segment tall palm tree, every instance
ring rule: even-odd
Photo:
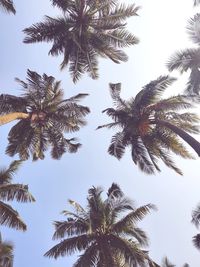
[[[200,38],[200,14],[196,14],[195,16],[188,21],[187,30],[190,38],[194,43],[198,45],[198,47],[194,47],[175,52],[169,59],[167,63],[167,67],[170,72],[174,70],[178,70],[181,74],[187,72],[189,72],[189,78],[185,89],[186,93],[193,94],[199,94],[200,92]]]
[[[174,267],[177,266],[173,264],[167,259],[169,258],[165,257],[162,262],[161,267]],[[189,267],[189,264],[186,263],[182,266],[185,267]]]
[[[27,82],[17,79],[24,89],[24,93],[21,97],[5,94],[0,95],[0,125],[18,119],[20,121],[12,127],[8,135],[9,144],[8,144],[6,152],[8,155],[13,156],[18,153],[21,160],[25,160],[28,159],[31,153],[33,160],[44,159],[44,153],[50,145],[52,147],[51,154],[54,159],[59,159],[65,151],[76,152],[80,145],[80,143],[76,143],[75,138],[67,139],[63,136],[63,132],[70,132],[77,131],[86,124],[84,118],[89,112],[89,108],[78,104],[78,102],[88,94],[79,94],[68,99],[63,99],[63,91],[60,87],[60,81],[55,81],[54,77],[45,75],[41,76],[36,72],[28,70],[27,75]]]
[[[45,256],[56,258],[77,252],[83,252],[78,259],[73,265],[73,267],[98,267],[102,266],[106,267],[145,266],[156,267],[158,265],[152,261],[148,255],[147,251],[141,249],[148,244],[148,239],[145,232],[143,230],[136,226],[136,223],[144,218],[151,210],[155,208],[154,205],[150,204],[135,208],[132,202],[125,197],[118,185],[113,183],[107,193],[107,197],[104,201],[101,195],[103,190],[99,187],[93,187],[89,189],[87,200],[87,208],[85,209],[75,201],[69,200],[69,202],[74,208],[76,212],[63,211],[63,214],[67,216],[67,219],[63,221],[54,221],[55,231],[53,239],[61,239],[61,241],[47,252],[46,251]]]
[[[8,168],[2,168],[0,171],[0,223],[1,225],[5,225],[12,228],[25,231],[27,227],[26,226],[26,225],[20,217],[18,212],[11,207],[11,206],[6,203],[8,201],[15,201],[24,203],[25,202],[31,202],[35,201],[33,196],[32,196],[28,190],[28,185],[18,184],[14,184],[12,183],[13,175],[15,174],[22,162],[18,160],[19,161],[13,161]]]
[[[192,158],[192,156],[187,150],[179,138],[180,137],[190,145],[200,157],[200,143],[187,133],[199,133],[199,129],[197,123],[199,120],[198,116],[190,112],[184,113],[177,112],[177,110],[191,108],[195,97],[180,95],[170,97],[165,99],[161,99],[161,96],[169,85],[171,85],[175,80],[174,78],[167,76],[161,76],[156,80],[152,81],[143,88],[136,96],[136,97],[126,101],[120,97],[121,88],[121,84],[110,84],[110,89],[115,108],[109,108],[103,111],[115,121],[101,126],[100,125],[97,129],[105,127],[110,128],[114,128],[118,127],[121,131],[118,132],[112,137],[111,144],[108,149],[108,153],[121,160],[126,147],[130,147],[133,161],[140,169],[148,174],[153,174],[156,170],[160,171],[157,161],[160,159],[169,167],[175,170],[177,173],[182,174],[181,170],[176,167],[170,156],[170,150],[176,154],[181,156],[184,158]]]
[[[16,12],[14,5],[12,0],[0,0],[0,8],[6,11],[6,12],[15,14]]]
[[[78,80],[82,74],[86,72],[94,79],[98,79],[98,56],[108,58],[116,63],[120,63],[122,61],[127,61],[127,56],[120,48],[126,47],[138,43],[138,39],[126,30],[125,26],[125,22],[128,17],[135,16],[137,15],[138,8],[133,4],[126,6],[123,4],[119,5],[116,0],[108,0],[104,1],[92,0],[70,0],[68,1],[52,0],[52,4],[61,9],[63,15],[56,18],[46,16],[44,22],[37,23],[28,28],[24,29],[26,36],[24,40],[25,43],[46,42],[52,42],[53,44],[49,52],[50,55],[55,56],[63,54],[63,60],[60,66],[62,69],[69,65],[69,70],[75,83]]]
[[[3,241],[0,233],[0,267],[13,267],[13,257],[14,259],[13,250],[13,244],[11,242]]]
[[[196,209],[192,211],[192,222],[198,229],[200,225],[200,203],[196,208]],[[192,241],[193,241],[194,246],[199,250],[200,250],[200,233],[194,236]]]

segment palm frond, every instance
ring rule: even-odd
[[[167,76],[161,76],[156,79],[157,80],[152,81],[148,84],[143,87],[143,91],[142,89],[136,96],[134,101],[134,105],[136,109],[138,108],[142,109],[142,107],[144,107],[148,105],[153,104],[160,100],[160,98],[164,92],[167,88],[169,86],[174,82],[176,81],[176,78],[165,75]]]
[[[19,202],[31,202],[35,201],[34,197],[32,196],[28,190],[28,185],[16,184],[2,184],[4,185],[0,185],[0,199],[4,201],[11,201],[15,200]]]
[[[167,154],[167,151],[163,151],[162,149],[159,149],[160,158],[161,158],[165,165],[172,169],[176,172],[181,175],[183,175],[182,171],[176,166],[174,162],[171,158],[168,152]]]
[[[143,206],[131,212],[120,220],[113,225],[113,229],[118,232],[122,231],[122,229],[126,226],[130,225],[134,225],[137,222],[142,220],[145,216],[151,212],[151,210],[156,210],[156,209],[155,205],[150,204],[146,204],[148,205]]]
[[[200,225],[200,204],[196,207],[197,208],[193,210],[192,213],[192,221],[191,222],[198,228]]]
[[[79,256],[77,261],[73,264],[73,267],[84,267],[82,266],[92,267],[96,266],[96,265],[99,260],[99,252],[97,244],[93,243],[85,250],[84,254],[83,254]]]
[[[9,13],[11,13],[15,14],[16,12],[14,5],[12,0],[0,0],[0,8]]]
[[[200,234],[198,234],[194,236],[192,240],[195,247],[199,250],[200,250]]]
[[[93,239],[91,235],[91,237],[88,235],[84,234],[78,236],[66,239],[65,239],[45,253],[44,256],[52,258],[50,257],[52,257],[56,259],[60,256],[70,255],[75,252],[85,250],[92,241]]]
[[[118,21],[122,22],[128,18],[128,17],[137,16],[138,16],[138,13],[137,13],[140,8],[140,7],[135,5],[135,4],[128,5],[122,4],[118,5],[120,6],[115,6],[115,8],[108,14],[109,15],[104,17],[104,20],[112,21],[113,22]]]
[[[6,204],[1,201],[0,202],[0,224],[3,225],[19,230],[25,231],[27,227],[20,217],[17,211],[14,210],[10,205]]]
[[[152,174],[156,171],[153,169],[155,169],[154,165],[151,160],[151,159],[148,154],[148,150],[146,148],[144,144],[140,138],[136,138],[138,139],[132,139],[131,142],[131,154],[133,162],[137,165],[138,165],[139,169],[144,172],[148,174]]]
[[[198,48],[189,48],[191,49],[187,49],[175,52],[169,59],[166,65],[169,71],[177,70],[181,73],[185,72],[189,69],[193,68],[194,66],[199,67],[200,65],[200,49]]]
[[[86,233],[88,230],[88,226],[87,222],[84,221],[84,219],[78,219],[68,218],[68,220],[66,221],[55,221],[54,223],[55,231],[53,236],[53,240],[54,239],[64,238],[66,236],[80,235]]]
[[[111,144],[108,149],[108,153],[111,155],[115,156],[117,159],[121,159],[123,155],[125,152],[124,135],[124,133],[123,132],[119,132],[117,133],[112,137]]]
[[[26,112],[26,110],[27,100],[21,97],[17,97],[12,95],[5,94],[1,94],[0,97],[0,114],[6,114],[14,112]]]
[[[200,44],[200,14],[197,13],[193,18],[190,18],[189,22],[188,20],[187,30],[191,40],[195,43],[198,44]]]

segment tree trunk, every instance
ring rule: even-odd
[[[12,113],[11,113],[0,116],[0,125],[6,124],[17,119],[25,119],[29,118],[30,115],[27,113],[18,112],[14,112]]]
[[[180,137],[193,148],[198,155],[199,157],[200,155],[200,143],[194,138],[186,132],[180,128],[172,124],[167,121],[159,120],[155,120],[156,124],[163,126],[169,129],[179,136]]]

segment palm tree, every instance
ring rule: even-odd
[[[0,121],[0,125],[18,119],[20,121],[12,127],[8,135],[9,143],[7,147],[6,152],[8,155],[13,156],[18,153],[21,160],[27,160],[32,153],[33,160],[42,159],[44,158],[44,153],[50,145],[52,147],[51,154],[54,159],[59,159],[65,151],[76,152],[81,144],[75,142],[76,138],[67,139],[63,137],[63,132],[70,132],[77,131],[86,124],[84,118],[89,112],[89,108],[76,103],[88,94],[79,94],[68,99],[63,99],[63,91],[60,87],[60,81],[55,81],[54,77],[45,75],[41,76],[36,72],[28,70],[27,75],[27,82],[17,79],[24,89],[24,93],[21,97],[5,94],[0,95]]]
[[[192,211],[192,222],[198,229],[200,225],[200,204],[199,204],[196,209]],[[192,240],[195,247],[199,250],[200,250],[200,233],[196,235],[194,235]]]
[[[106,267],[145,266],[154,267],[159,266],[149,258],[147,251],[143,250],[142,247],[148,245],[148,239],[145,232],[143,230],[136,226],[136,223],[144,218],[151,210],[155,208],[154,205],[150,204],[135,208],[132,202],[126,198],[118,185],[113,183],[107,193],[107,197],[104,201],[101,195],[103,190],[99,187],[93,187],[89,189],[87,200],[87,208],[85,209],[75,201],[69,200],[69,202],[74,208],[76,212],[63,211],[63,214],[67,216],[67,219],[63,221],[54,221],[55,231],[53,239],[61,239],[61,241],[47,252],[46,251],[45,256],[56,258],[60,256],[70,255],[78,251],[83,253],[73,265],[73,267],[98,267],[102,266]],[[123,215],[125,211],[127,215]]]
[[[11,13],[15,14],[16,12],[14,5],[12,0],[0,0],[0,8],[4,10],[9,13],[11,12]]]
[[[69,70],[75,83],[78,80],[82,74],[86,72],[94,79],[98,79],[98,56],[110,59],[116,63],[120,63],[122,61],[127,61],[127,56],[120,48],[126,47],[138,43],[138,39],[125,29],[125,22],[128,17],[135,16],[137,15],[138,8],[133,4],[126,7],[123,3],[122,5],[117,4],[117,0],[108,0],[104,1],[92,0],[71,0],[67,1],[59,0],[52,0],[53,5],[61,9],[63,15],[56,18],[46,16],[44,22],[37,23],[28,28],[24,29],[26,36],[24,40],[25,43],[46,42],[54,42],[49,52],[50,55],[55,56],[62,54],[64,55],[63,60],[60,66],[62,69],[69,65]]]
[[[175,52],[170,58],[167,63],[167,67],[170,72],[174,70],[178,70],[181,74],[189,71],[190,75],[185,89],[186,93],[193,94],[199,94],[200,90],[200,46],[199,48],[200,42],[200,14],[196,14],[195,16],[188,21],[187,30],[191,40],[196,44],[198,45],[198,47],[194,47]]]
[[[13,250],[13,244],[11,242],[7,242],[2,240],[1,233],[0,236],[0,267],[13,267],[13,257],[14,259]]]
[[[177,266],[173,264],[167,259],[169,258],[165,257],[162,262],[161,267],[174,267]],[[186,263],[182,266],[184,267],[188,267],[190,266]]]
[[[197,123],[199,120],[198,116],[189,112],[180,114],[177,110],[191,108],[195,97],[182,95],[173,96],[165,99],[161,99],[161,96],[165,89],[175,81],[175,78],[167,76],[161,76],[156,80],[152,81],[143,88],[136,96],[136,97],[126,101],[120,97],[121,88],[121,84],[110,84],[111,97],[113,98],[115,108],[109,108],[103,111],[115,121],[101,126],[100,125],[97,129],[105,127],[110,128],[120,128],[121,130],[112,137],[111,144],[108,149],[108,153],[114,156],[118,159],[121,159],[125,151],[125,147],[130,147],[133,161],[140,169],[148,174],[153,174],[156,170],[160,171],[157,162],[159,158],[169,167],[175,170],[177,173],[182,174],[181,170],[176,167],[170,156],[170,150],[176,154],[185,158],[192,158],[192,156],[187,150],[180,140],[179,137],[188,143],[196,152],[200,157],[200,143],[187,133],[199,133],[199,129]]]
[[[27,227],[20,217],[18,212],[5,202],[10,201],[15,201],[24,203],[25,202],[31,202],[35,201],[33,197],[28,190],[28,185],[18,184],[14,184],[12,183],[13,175],[15,174],[22,162],[18,160],[19,161],[13,161],[7,169],[3,167],[0,171],[0,223],[1,225],[5,225],[12,228],[25,231]]]

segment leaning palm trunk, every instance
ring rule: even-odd
[[[30,115],[28,113],[18,112],[15,112],[11,113],[0,116],[0,125],[6,124],[12,121],[19,119],[25,119],[29,118]]]
[[[163,126],[169,129],[179,136],[193,148],[198,155],[199,157],[200,155],[200,143],[194,138],[186,132],[184,131],[180,128],[172,124],[167,121],[160,120],[156,120],[156,124]]]

